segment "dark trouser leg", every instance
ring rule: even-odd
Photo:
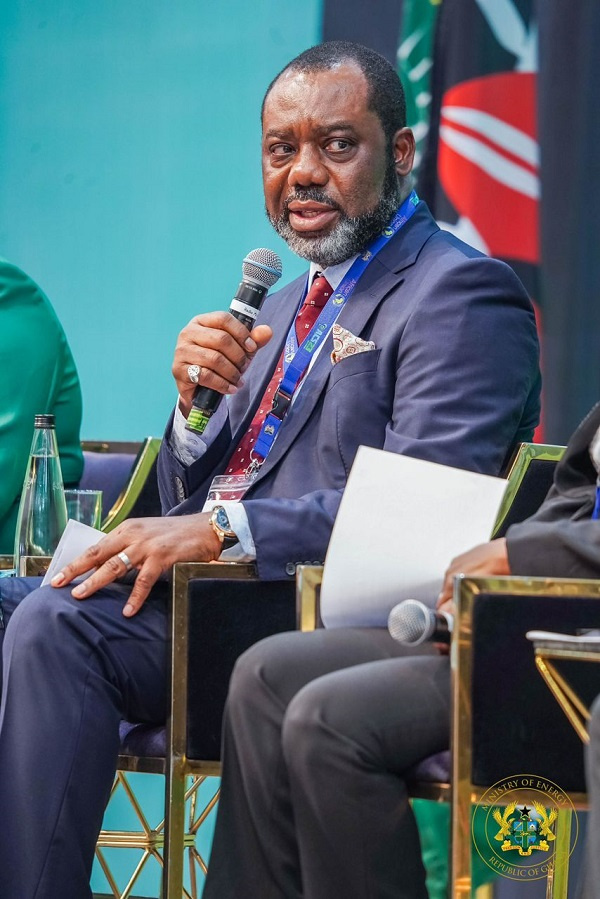
[[[0,802],[1,816],[0,863],[2,899],[83,899],[90,896],[89,880],[95,844],[116,766],[119,721],[124,717],[139,721],[164,721],[166,702],[166,614],[164,600],[149,600],[137,617],[126,619],[121,614],[128,589],[115,586],[82,603],[72,599],[69,589],[40,588],[22,599],[11,616],[5,634],[3,653],[4,682],[0,718]],[[6,581],[1,587],[5,612],[14,606],[19,585]]]
[[[384,629],[342,629],[305,634],[291,633],[271,638],[250,649],[239,661],[232,679],[224,724],[224,772],[219,810],[204,899],[295,899],[299,897],[387,897],[390,892],[366,892],[365,873],[373,863],[378,874],[389,847],[393,846],[392,872],[383,872],[385,890],[393,879],[403,839],[407,854],[395,895],[425,896],[424,879],[416,834],[401,778],[396,773],[420,758],[448,746],[448,663],[429,648],[422,649],[419,658],[405,658],[406,671],[419,662],[421,672],[405,685],[400,672],[394,675],[381,704],[372,706],[370,728],[383,728],[379,741],[375,732],[366,734],[369,746],[351,747],[349,758],[319,739],[319,746],[309,746],[315,734],[298,720],[305,685],[321,677],[325,694],[330,672],[378,660],[396,660],[380,664],[396,664],[409,653],[391,639]],[[335,821],[340,803],[346,817],[326,876],[320,871],[321,857],[311,837],[306,844],[303,828],[315,826],[318,833]],[[365,831],[378,809],[366,795],[372,788],[387,797],[380,810],[383,817],[393,808],[392,818],[379,826],[386,840],[378,852],[372,840],[365,840]],[[389,702],[397,713],[409,707],[403,723],[393,731],[384,714],[381,721],[378,710]],[[345,864],[356,853],[357,875],[341,870],[339,881],[332,878],[342,856]],[[323,763],[327,776],[315,771],[315,787],[301,785],[305,765],[309,772]],[[426,721],[411,735],[412,707],[425,713]],[[364,798],[367,803],[365,824],[350,821]],[[355,768],[358,794],[341,797]],[[397,736],[400,762],[387,769]],[[321,892],[311,892],[323,875]],[[413,690],[422,682],[420,693],[413,698]],[[351,744],[353,734],[339,740]],[[364,697],[356,715],[363,715]],[[352,697],[345,704],[351,711],[354,701]],[[305,804],[298,793],[306,791]],[[360,840],[357,848],[348,840]],[[364,879],[348,884],[356,876]],[[415,878],[409,890],[408,878]]]
[[[301,862],[303,896],[307,899],[367,899],[424,899],[427,895],[418,834],[407,796],[405,772],[424,757],[447,748],[449,737],[449,691],[448,660],[437,656],[379,661],[326,675],[305,687],[291,702],[284,721],[283,743]]]

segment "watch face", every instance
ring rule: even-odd
[[[215,519],[214,519],[219,528],[225,531],[231,531],[231,526],[226,511],[223,507],[219,507],[216,511]]]

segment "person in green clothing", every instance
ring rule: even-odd
[[[18,506],[32,438],[34,415],[38,413],[53,413],[56,418],[56,429],[63,475],[65,485],[77,485],[84,467],[79,435],[82,410],[81,392],[76,367],[62,327],[47,297],[34,281],[15,265],[0,257],[0,554],[12,554]]]

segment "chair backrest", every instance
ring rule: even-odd
[[[189,611],[188,628],[189,640],[187,677],[188,703],[186,753],[189,759],[220,760],[222,718],[231,673],[238,657],[253,644],[274,633],[294,629],[295,619],[294,595],[295,581],[223,580],[193,580],[189,586]],[[178,675],[173,671],[174,681]]]
[[[508,486],[493,531],[493,537],[503,537],[511,525],[525,520],[538,510],[551,487],[555,468],[564,453],[565,446],[527,443],[522,443],[518,447],[507,474]]]
[[[82,443],[84,454],[84,472],[79,486],[84,489],[101,489],[103,493],[103,516],[102,531],[109,532],[128,517],[144,517],[161,514],[156,471],[156,462],[161,442],[159,438],[147,437],[142,443],[99,442],[87,441]]]
[[[533,646],[526,636],[528,630],[571,632],[596,626],[600,609],[600,581],[502,577],[476,578],[462,576],[455,581],[456,618],[451,658],[452,676],[452,782],[451,895],[470,895],[473,840],[484,862],[488,857],[501,874],[503,862],[495,864],[505,845],[493,847],[485,822],[492,811],[490,800],[508,810],[517,796],[509,790],[526,787],[545,790],[544,783],[557,787],[567,799],[557,811],[555,833],[554,877],[548,879],[546,896],[566,897],[572,831],[570,804],[586,807],[582,743],[537,670]],[[568,666],[580,665],[580,670],[562,671],[585,704],[600,690],[600,665],[588,666],[568,661]],[[596,668],[595,685],[585,668]],[[487,842],[484,855],[481,850],[484,835]],[[548,869],[540,866],[541,878]]]
[[[526,635],[529,630],[576,633],[579,629],[596,628],[600,611],[600,582],[536,578],[509,578],[490,579],[465,578],[459,583],[460,595],[458,622],[460,647],[454,665],[456,679],[453,744],[456,753],[471,755],[467,778],[474,787],[487,787],[514,772],[532,773],[557,783],[570,793],[585,793],[585,781],[581,741],[536,669],[534,650]],[[600,666],[586,666],[571,661],[564,670],[584,702],[590,702],[600,691]]]

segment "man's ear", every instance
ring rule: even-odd
[[[415,140],[413,132],[410,128],[405,127],[397,131],[393,139],[393,150],[395,166],[396,171],[399,176],[404,177],[408,176],[413,168],[415,151]]]

